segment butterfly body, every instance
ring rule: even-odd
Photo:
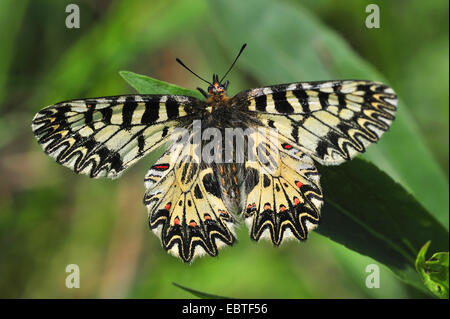
[[[337,165],[365,151],[370,144],[376,142],[388,129],[395,117],[397,98],[393,90],[382,83],[358,80],[289,83],[247,90],[232,97],[227,96],[228,81],[222,84],[215,74],[207,92],[200,89],[206,100],[176,95],[127,95],[65,101],[50,106],[37,113],[32,122],[32,129],[44,151],[58,162],[78,173],[96,177],[115,178],[143,157],[160,147],[166,146],[166,151],[151,167],[145,177],[144,203],[147,208],[150,227],[160,239],[164,249],[188,263],[200,255],[216,256],[221,247],[233,245],[236,241],[235,228],[241,220],[247,225],[252,240],[268,239],[278,246],[287,239],[305,240],[309,232],[319,224],[323,195],[314,161],[324,165]]]

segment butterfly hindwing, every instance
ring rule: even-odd
[[[245,165],[245,177],[242,191],[246,197],[243,216],[250,231],[251,238],[255,240],[262,238],[269,239],[276,245],[282,244],[283,239],[294,238],[305,240],[309,231],[316,227],[319,221],[320,209],[322,205],[322,194],[319,182],[319,175],[310,157],[286,142],[274,132],[266,135],[268,137],[254,137],[259,148],[256,161],[247,161]],[[266,154],[261,155],[261,151]]]
[[[394,119],[396,109],[397,97],[392,89],[381,83],[365,81],[349,81],[307,82],[286,84],[250,90],[239,93],[232,99],[234,107],[253,113],[266,126],[278,129],[279,133],[293,143],[302,151],[323,165],[337,165],[365,151],[368,145],[377,141],[389,127]]]
[[[200,162],[191,148],[192,143],[174,143],[166,152],[151,168],[147,174],[145,181],[147,190],[144,199],[144,203],[148,208],[150,228],[160,237],[163,247],[170,253],[188,262],[199,256],[206,254],[216,256],[220,247],[227,245],[231,245],[236,241],[233,231],[235,220],[224,204],[221,195],[221,188],[212,166]]]
[[[115,178],[142,157],[163,144],[173,131],[176,121],[191,114],[199,101],[194,98],[182,96],[152,95],[125,95],[108,97],[66,101],[48,107],[37,113],[32,122],[33,131],[45,152],[56,159],[58,163],[70,168],[77,173],[87,174],[91,177],[104,177]]]

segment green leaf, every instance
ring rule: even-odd
[[[174,282],[172,284],[177,287],[182,289],[202,299],[229,299],[231,298],[215,295],[206,293],[186,287],[183,286]]]
[[[441,298],[449,298],[449,252],[440,252],[436,253],[428,260],[426,260],[426,254],[430,245],[431,241],[428,241],[422,248],[417,256],[416,263],[416,267],[417,271],[420,275],[425,285],[432,293]]]
[[[226,51],[230,61],[244,42],[248,44],[234,71],[245,70],[247,77],[258,81],[252,85],[263,86],[291,82],[318,80],[349,79],[361,79],[376,80],[389,83],[384,77],[352,50],[345,40],[297,3],[292,5],[282,1],[260,0],[241,1],[237,0],[216,0],[209,3],[213,13],[209,21],[211,29]],[[396,118],[389,132],[383,136],[378,144],[369,148],[364,157],[372,161],[410,192],[448,229],[449,217],[449,194],[448,180],[424,144],[424,139],[400,95],[399,107]],[[387,28],[395,28],[394,25],[384,25],[380,32],[389,32]],[[374,47],[373,50],[389,50],[389,48]],[[371,32],[368,28],[362,32]]]
[[[388,267],[403,280],[419,289],[424,290],[415,270],[415,258],[423,243],[429,240],[433,242],[434,250],[448,251],[448,231],[399,184],[395,182],[385,173],[369,162],[358,158],[339,167],[330,167],[322,166],[318,168],[322,176],[321,182],[324,193],[325,204],[322,210],[322,220],[318,229],[319,233],[355,251],[373,258]]]
[[[128,71],[120,71],[119,74],[134,88],[141,94],[162,94],[181,95],[190,96],[202,100],[205,98],[199,93],[201,92],[184,88],[162,81],[142,75],[138,74]]]

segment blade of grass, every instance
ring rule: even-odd
[[[183,88],[173,84],[155,79],[128,71],[120,71],[119,74],[134,88],[141,94],[165,94],[184,95],[194,97],[203,101],[204,97],[199,92],[188,89]]]
[[[206,293],[183,286],[174,282],[172,284],[177,287],[190,293],[193,295],[198,297],[202,299],[229,299],[231,298]]]

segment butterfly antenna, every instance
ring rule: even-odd
[[[237,56],[232,64],[228,70],[222,78],[219,83],[223,83],[222,82],[233,67],[241,54],[245,48],[247,44],[245,42],[241,48]]]
[[[180,59],[176,58],[176,61],[182,66],[194,75],[205,82],[211,85],[213,85],[210,82],[204,79],[198,75],[185,65]]]

